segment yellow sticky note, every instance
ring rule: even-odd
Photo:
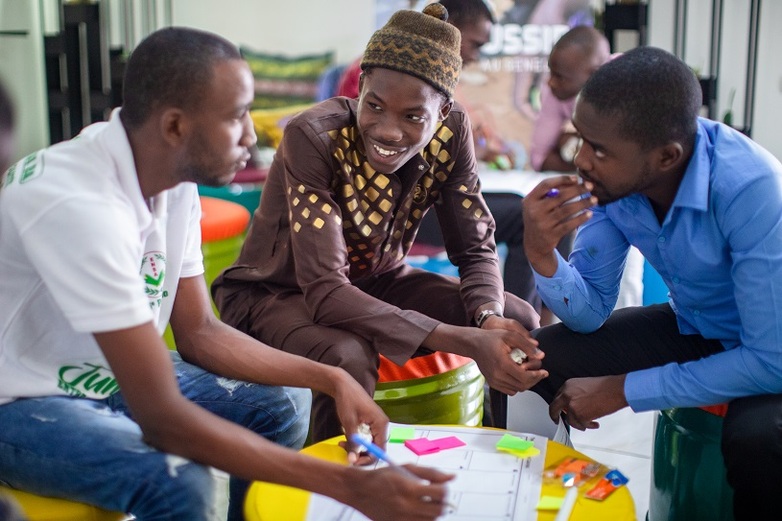
[[[563,503],[564,497],[550,496],[545,495],[540,498],[539,502],[536,507],[537,510],[545,510],[558,511]]]
[[[522,459],[532,457],[540,454],[540,450],[536,448],[532,447],[525,450],[514,450],[510,449],[498,448],[498,451],[507,453]]]

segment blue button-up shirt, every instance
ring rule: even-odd
[[[693,154],[670,210],[661,226],[647,198],[639,193],[594,210],[594,217],[579,229],[569,263],[560,257],[558,269],[551,279],[535,273],[538,289],[545,303],[568,327],[581,332],[592,332],[602,325],[614,307],[627,252],[631,244],[637,247],[664,279],[681,334],[697,334],[721,341],[726,351],[703,359],[682,364],[673,363],[627,374],[625,392],[628,403],[635,411],[722,403],[736,397],[758,394],[782,393],[782,165],[773,156],[746,137],[721,124],[701,118]]]

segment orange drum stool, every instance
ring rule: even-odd
[[[250,220],[250,212],[241,204],[213,197],[200,196],[202,215],[200,223],[202,238],[202,250],[204,257],[204,263],[206,283],[209,287],[219,273],[234,262],[238,256],[244,240],[244,236]]]
[[[205,196],[200,196],[202,215],[200,223],[202,239],[202,251],[204,259],[205,279],[208,288],[222,270],[231,265],[239,255],[250,219],[250,212],[241,204],[217,198]],[[169,347],[173,349],[175,345],[170,327],[164,333],[164,339]],[[212,302],[213,311],[217,314],[217,309]]]

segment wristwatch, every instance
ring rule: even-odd
[[[560,157],[567,163],[573,163],[575,157],[578,151],[580,142],[579,138],[575,136],[570,136],[560,148]]]
[[[479,313],[475,321],[477,327],[481,328],[484,322],[491,316],[496,316],[502,318],[504,317],[501,312],[496,311],[492,309],[485,309]]]

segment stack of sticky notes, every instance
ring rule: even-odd
[[[534,442],[507,433],[497,442],[496,446],[497,450],[511,454],[520,458],[528,458],[540,454],[540,451],[534,447]]]

